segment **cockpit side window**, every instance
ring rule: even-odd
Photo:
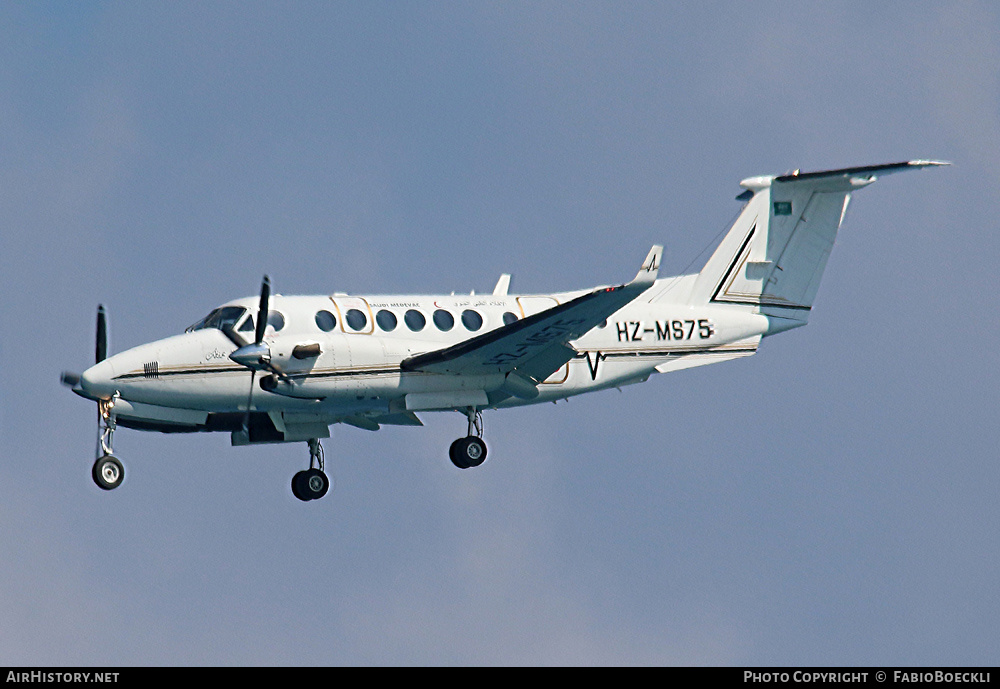
[[[231,327],[235,325],[246,312],[246,308],[231,306],[217,308],[211,312],[204,318],[185,330],[187,332],[212,328],[221,330],[226,327]]]

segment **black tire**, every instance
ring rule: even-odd
[[[455,466],[461,469],[466,469],[470,467],[463,462],[461,455],[462,451],[461,446],[464,442],[466,438],[459,438],[452,443],[449,449],[449,455],[450,459]]]
[[[312,468],[310,469],[296,473],[292,480],[292,491],[296,498],[303,501],[308,501],[322,498],[328,491],[330,487],[330,481],[326,474],[318,469]]]
[[[122,464],[118,459],[111,455],[104,455],[97,460],[93,466],[92,471],[92,477],[96,484],[104,490],[110,491],[118,487],[122,482],[124,478],[124,468]]]
[[[304,502],[310,500],[310,499],[303,490],[305,486],[305,471],[299,471],[292,477],[291,486],[293,494],[296,498]]]
[[[449,451],[452,462],[458,467],[464,469],[480,466],[485,460],[487,455],[487,448],[485,443],[481,438],[474,436],[469,436],[457,440],[453,443]]]

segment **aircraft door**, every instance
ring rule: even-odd
[[[335,296],[330,298],[337,314],[337,327],[341,332],[349,334],[372,334],[374,330],[374,318],[369,304],[363,297]]]
[[[558,301],[555,298],[546,296],[523,296],[517,298],[521,313],[522,318],[535,314],[558,305]]]

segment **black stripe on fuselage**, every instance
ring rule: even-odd
[[[787,309],[811,311],[811,306],[794,304],[778,303],[764,300],[762,295],[756,299],[739,299],[719,296],[724,287],[729,281],[732,274],[736,269],[741,257],[755,234],[756,228],[756,223],[751,229],[731,263],[712,296],[710,302],[726,304],[736,304],[754,306],[764,306]]]
[[[753,353],[757,352],[757,347],[744,347],[728,349],[720,349],[716,347],[708,348],[672,349],[646,350],[623,350],[606,352],[602,350],[598,353],[605,359],[619,358],[654,357],[669,357],[686,356],[698,354],[716,354]],[[578,353],[574,359],[579,360],[585,359],[588,354],[593,352],[589,350]]]
[[[729,300],[719,299],[719,294],[735,269],[741,257],[754,236],[756,229],[756,223],[751,229],[741,246],[734,257],[729,267],[718,284],[716,289],[710,301],[715,302],[726,302]]]
[[[250,370],[241,366],[234,366],[232,367],[198,368],[180,369],[158,369],[158,378],[182,375],[207,374],[248,372]],[[133,371],[129,373],[119,375],[114,377],[115,380],[148,379],[146,372]]]
[[[397,367],[374,369],[369,370],[361,369],[350,369],[297,372],[286,372],[287,376],[292,379],[306,379],[340,377],[397,374],[402,371]],[[247,373],[251,371],[244,367],[218,367],[209,369],[203,368],[197,368],[164,370],[160,368],[159,375],[161,379],[165,377],[211,375],[241,373]],[[144,372],[132,372],[114,377],[114,380],[149,380]]]
[[[717,345],[709,347],[672,348],[650,349],[630,349],[602,351],[602,356],[607,358],[666,357],[674,357],[695,354],[712,354],[751,353],[756,351],[756,347],[725,349]],[[300,372],[287,372],[288,377],[297,381],[358,377],[358,378],[399,374],[414,375],[435,375],[418,371],[404,371],[396,366],[370,369],[347,369]],[[240,373],[250,373],[245,367],[215,367],[216,368],[159,369],[159,379],[180,376],[194,376],[217,375]],[[149,380],[142,371],[115,376],[114,380]],[[581,351],[576,354],[575,359],[584,359],[587,355],[587,351]]]

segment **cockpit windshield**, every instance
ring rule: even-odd
[[[218,308],[212,311],[203,319],[185,329],[185,332],[190,332],[198,330],[213,328],[221,330],[227,327],[233,327],[237,324],[247,311],[245,308],[232,306]]]

